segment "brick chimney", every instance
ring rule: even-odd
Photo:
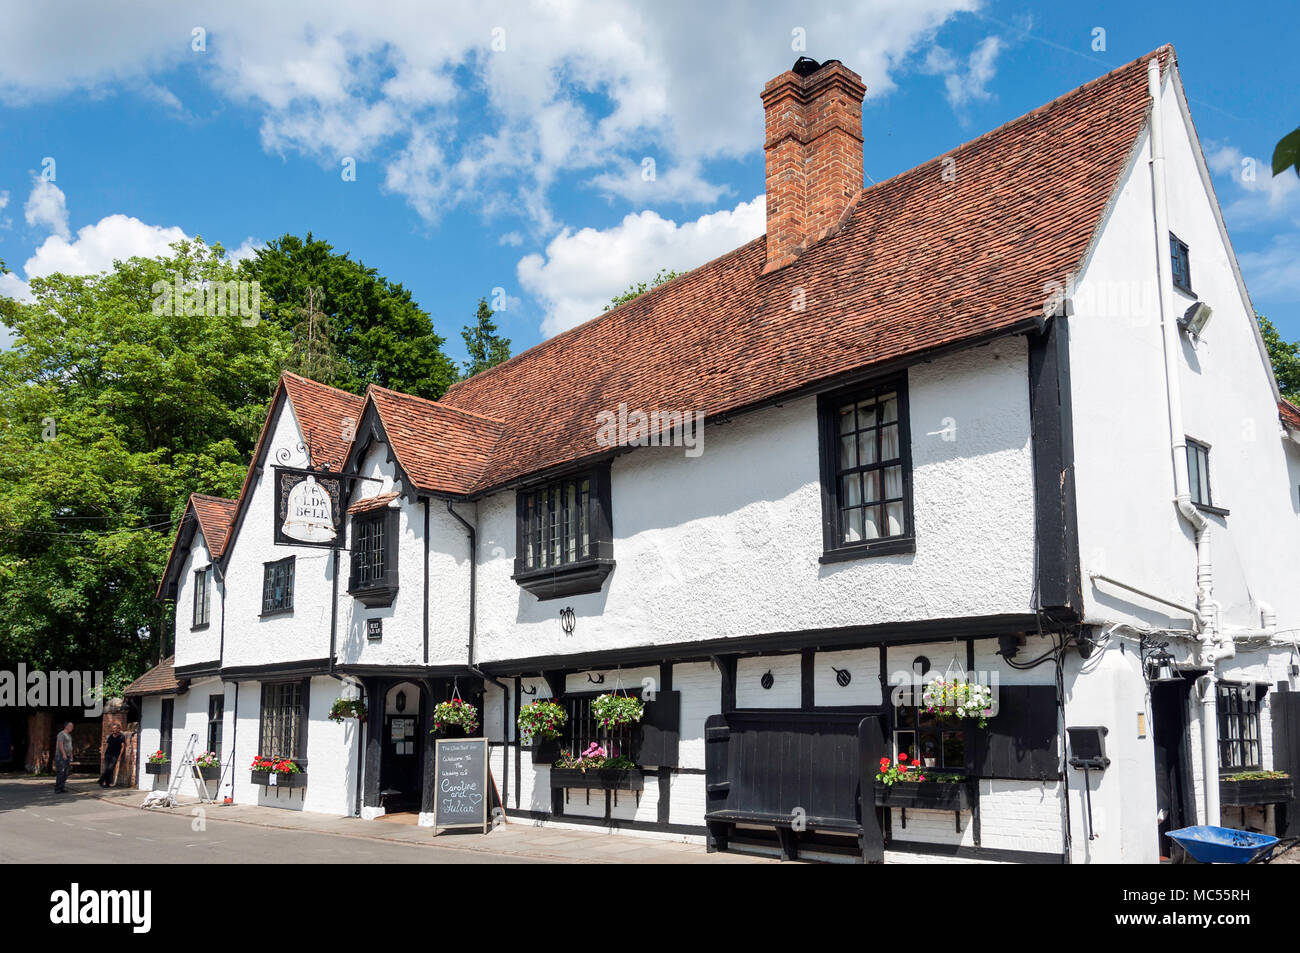
[[[767,82],[761,96],[765,111],[766,192],[767,221],[765,274],[794,261],[807,247],[834,231],[863,187],[863,144],[861,108],[866,89],[860,76],[833,59],[822,64],[801,56],[792,69]]]

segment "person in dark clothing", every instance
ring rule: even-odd
[[[57,736],[54,756],[56,788],[55,793],[66,793],[66,782],[73,756],[72,732],[74,727],[73,722],[69,721],[65,725],[63,730]]]
[[[99,779],[99,785],[106,788],[112,787],[114,774],[117,764],[122,752],[125,739],[119,725],[114,724],[105,744],[104,763],[105,769]]]

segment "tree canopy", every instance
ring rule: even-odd
[[[603,308],[603,312],[607,312],[677,277],[679,273],[670,269],[661,269],[648,283],[643,281],[632,284],[624,292],[614,296],[607,305]]]
[[[1285,341],[1271,322],[1265,315],[1256,314],[1279,388],[1283,397],[1294,404],[1300,404],[1300,343]]]
[[[511,358],[510,339],[501,337],[495,324],[492,320],[495,311],[489,307],[485,298],[480,298],[474,324],[465,326],[461,333],[467,349],[470,360],[464,364],[463,380]]]
[[[458,377],[454,363],[442,352],[443,338],[435,334],[430,316],[416,304],[409,291],[379,274],[377,270],[334,251],[331,245],[309,233],[303,238],[287,234],[260,249],[238,267],[240,278],[259,282],[262,312],[266,318],[295,333],[295,365],[319,372],[322,359],[334,374],[321,382],[359,394],[371,383],[428,398],[439,398]],[[328,360],[319,346],[308,346],[302,336],[317,333],[310,315],[322,315],[327,323]],[[319,294],[309,304],[314,288]],[[297,362],[308,358],[308,366]]]

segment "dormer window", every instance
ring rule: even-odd
[[[385,507],[357,513],[352,517],[351,534],[351,570],[348,591],[367,607],[391,607],[398,589],[398,569],[397,540],[399,535],[398,510]]]
[[[541,599],[599,591],[613,567],[609,472],[608,465],[524,489],[517,492],[517,543],[514,578],[521,586]]]

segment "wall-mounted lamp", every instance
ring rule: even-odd
[[[1197,301],[1190,306],[1178,321],[1179,327],[1195,338],[1201,337],[1212,316],[1213,310],[1209,305],[1201,301]]]
[[[407,699],[405,691],[399,691],[395,697],[395,704],[396,710],[400,713],[404,712],[407,704]]]

